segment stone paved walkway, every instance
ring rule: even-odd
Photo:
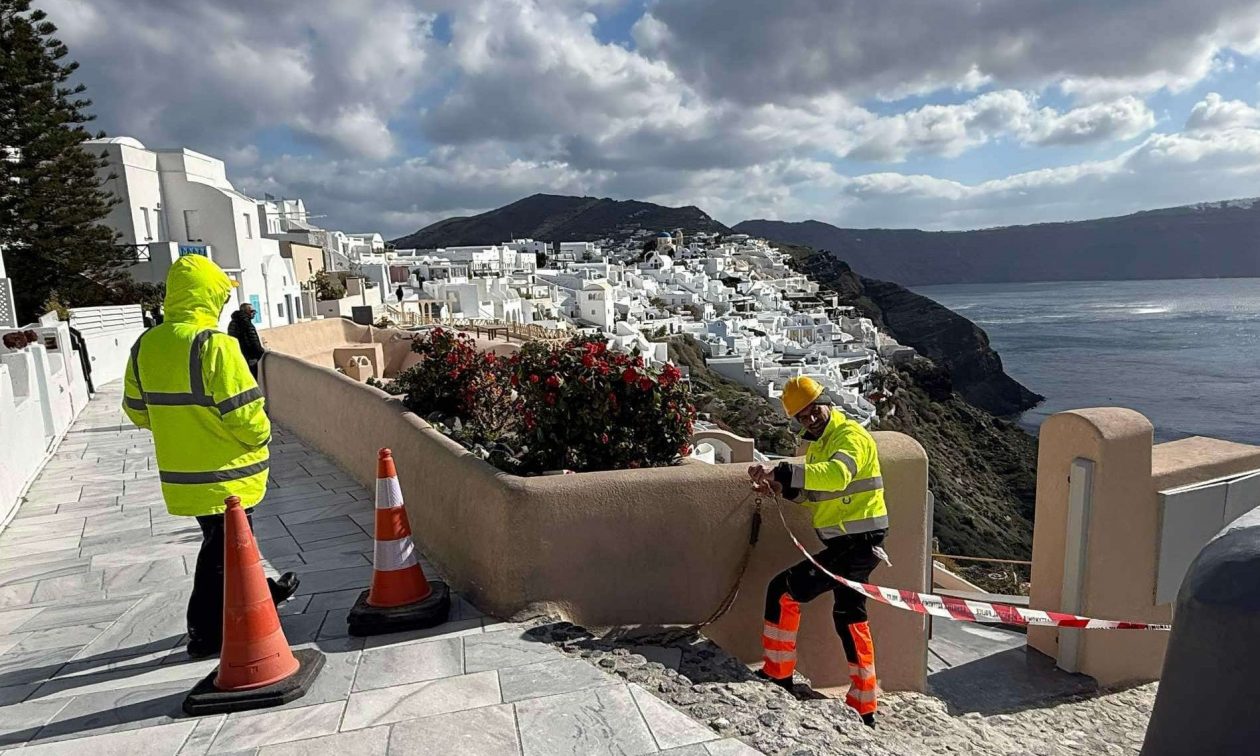
[[[489,618],[458,598],[449,623],[433,630],[362,639],[346,636],[346,613],[371,576],[373,502],[369,492],[294,436],[277,427],[272,444],[272,490],[255,511],[254,524],[269,575],[292,569],[302,574],[301,588],[280,610],[287,637],[295,647],[318,647],[328,662],[307,696],[284,707],[200,718],[185,718],[180,707],[189,688],[216,666],[216,660],[191,661],[184,652],[184,614],[200,532],[194,520],[169,516],[161,500],[149,434],[129,424],[119,409],[120,386],[106,386],[80,417],[32,488],[13,522],[0,535],[0,748],[34,754],[395,754],[683,754],[690,756],[756,754],[736,739],[718,740],[712,732],[638,687],[523,636],[521,628]]]

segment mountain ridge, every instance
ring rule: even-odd
[[[539,193],[478,215],[447,218],[390,242],[397,248],[427,249],[440,247],[500,243],[511,238],[531,238],[547,241],[592,241],[618,234],[630,235],[636,229],[655,231],[681,229],[692,232],[696,231],[729,233],[730,229],[713,219],[696,206],[668,207],[637,200],[615,200],[610,198],[580,197]]]
[[[1260,276],[1260,249],[1253,240],[1260,238],[1260,199],[1248,198],[1148,210],[1121,216],[955,231],[926,231],[918,229],[843,228],[815,220],[792,222],[748,219],[734,226],[734,231],[828,251],[864,276],[910,286],[964,283],[996,283],[1081,280],[1136,280]]]

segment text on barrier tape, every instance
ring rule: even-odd
[[[884,587],[853,581],[832,573],[820,564],[800,542],[787,524],[780,507],[779,516],[789,536],[795,545],[815,567],[838,582],[870,598],[900,609],[961,621],[1092,629],[1171,630],[1171,625],[1103,620],[1062,613],[1030,609],[1007,604],[975,601]]]

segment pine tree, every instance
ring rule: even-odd
[[[86,87],[67,84],[79,64],[67,61],[68,48],[54,36],[56,29],[43,11],[31,9],[29,0],[0,0],[0,148],[8,159],[0,159],[0,245],[5,251],[6,267],[13,284],[19,318],[28,321],[40,315],[51,297],[70,307],[109,303],[130,281],[125,266],[134,259],[131,251],[115,244],[117,234],[101,223],[114,202],[109,194],[101,190],[97,172],[103,159],[84,150],[81,143],[92,136],[83,126],[93,119],[86,111],[91,101],[80,97]]]

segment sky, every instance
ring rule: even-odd
[[[697,205],[727,225],[746,219],[819,220],[843,226],[958,229],[1100,217],[1171,205],[1260,196],[1260,0],[415,0],[41,0],[80,69],[100,129],[157,147],[183,146],[224,159],[235,187],[256,196],[300,197],[324,227],[397,237],[445,217],[481,212],[537,192],[640,199],[670,205]]]

